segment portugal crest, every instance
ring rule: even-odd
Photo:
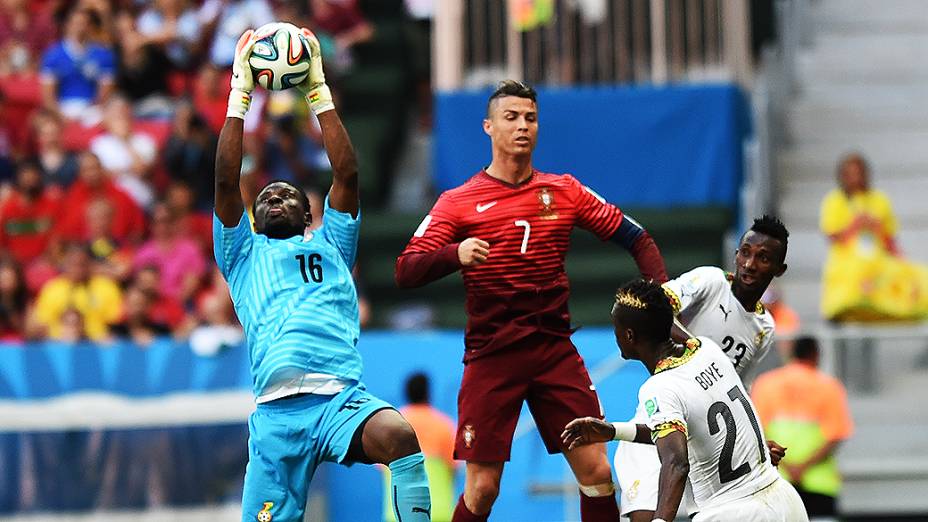
[[[465,447],[469,449],[472,448],[472,445],[476,437],[475,432],[472,425],[465,425],[463,432],[463,439]]]
[[[548,188],[540,188],[537,194],[539,202],[541,206],[540,214],[539,215],[541,219],[548,220],[558,219],[558,217],[553,193],[548,190]]]

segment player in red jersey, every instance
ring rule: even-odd
[[[582,360],[570,339],[571,331],[568,308],[569,286],[564,265],[571,230],[577,225],[621,245],[632,254],[643,276],[663,283],[668,277],[658,248],[642,227],[569,175],[553,175],[534,170],[531,160],[538,128],[535,90],[516,81],[506,80],[491,95],[483,127],[492,142],[492,163],[464,184],[442,194],[397,261],[395,275],[399,287],[418,287],[461,269],[466,290],[467,327],[465,337],[464,374],[458,399],[459,415],[454,458],[467,461],[465,490],[454,512],[454,522],[486,520],[498,493],[504,462],[509,459],[513,435],[523,400],[528,403],[549,453],[563,452],[581,488],[581,519],[617,521],[619,517],[604,444],[566,451],[559,438],[564,425],[578,415],[603,416],[598,399]]]

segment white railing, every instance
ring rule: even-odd
[[[598,2],[562,0],[552,0],[554,15],[531,29],[521,30],[515,25],[513,13],[523,0],[443,0],[436,3],[435,30],[433,40],[434,84],[439,91],[491,84],[503,77],[521,79],[534,84],[563,85],[604,83],[663,83],[674,81],[733,80],[744,86],[751,85],[753,68],[751,51],[750,8],[749,0],[602,0]]]

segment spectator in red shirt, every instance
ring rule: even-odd
[[[56,217],[60,210],[60,195],[57,190],[45,188],[37,164],[27,162],[20,165],[17,173],[16,186],[9,196],[0,206],[0,248],[10,252],[18,262],[24,265],[31,263],[44,254],[50,242]]]
[[[66,193],[64,200],[67,204],[60,210],[61,216],[58,227],[58,232],[64,239],[81,240],[89,239],[86,221],[87,208],[92,201],[101,198],[109,202],[115,211],[111,229],[113,239],[121,244],[132,245],[141,240],[145,230],[145,216],[135,202],[108,177],[96,155],[90,152],[82,152],[78,160],[78,178]]]
[[[121,321],[111,326],[110,332],[114,337],[126,338],[140,346],[149,346],[157,337],[170,335],[171,331],[168,325],[152,317],[151,311],[153,303],[149,295],[141,289],[135,286],[130,286],[126,291],[124,298],[124,314]]]
[[[167,189],[164,200],[175,219],[177,234],[182,237],[190,238],[196,241],[207,258],[212,257],[212,212],[199,211],[194,208],[195,197],[191,188],[187,183],[180,181],[175,181]]]
[[[0,259],[0,342],[15,341],[20,341],[24,339],[25,331],[26,312],[28,304],[28,293],[21,267],[14,258],[4,254]]]
[[[139,268],[136,272],[131,284],[146,293],[151,301],[151,306],[149,310],[149,315],[153,321],[167,325],[177,334],[186,334],[196,323],[196,319],[186,312],[179,302],[173,298],[162,294],[162,278],[158,267],[154,265],[147,265]]]
[[[330,61],[338,69],[343,71],[351,67],[351,48],[358,44],[370,41],[374,35],[374,28],[363,16],[355,0],[310,0],[313,27],[331,37],[335,45],[335,59]]]

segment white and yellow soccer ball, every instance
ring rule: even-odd
[[[309,73],[310,65],[310,53],[300,37],[302,31],[294,25],[284,22],[273,22],[260,27],[255,32],[256,40],[249,61],[256,84],[269,90],[284,90],[295,86],[303,81]]]

